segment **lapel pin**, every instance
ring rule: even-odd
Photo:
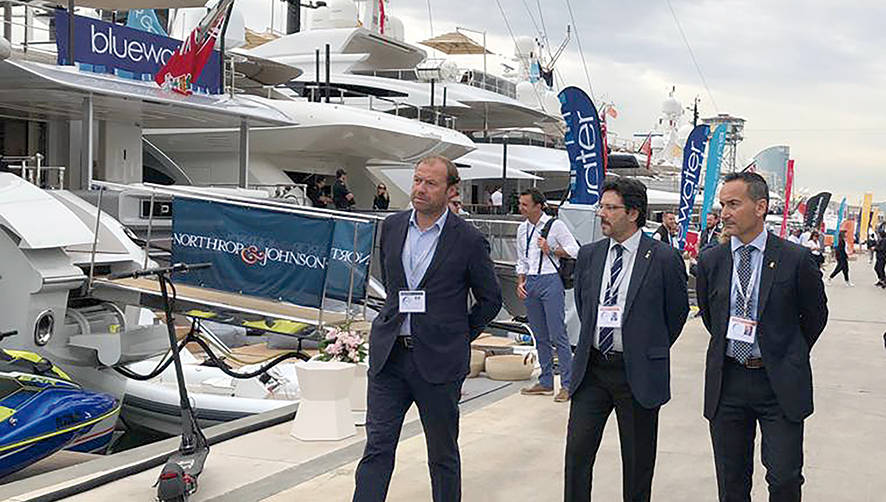
[[[772,260],[769,264],[770,269],[775,269],[775,262],[773,261]]]
[[[649,259],[651,255],[651,250],[647,250],[646,254],[645,255],[645,259]]]

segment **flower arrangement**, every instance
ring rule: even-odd
[[[349,363],[359,363],[365,361],[368,354],[368,345],[366,339],[356,332],[352,330],[349,324],[345,324],[334,328],[328,331],[324,338],[320,343],[320,353],[318,359],[324,361],[337,361]]]

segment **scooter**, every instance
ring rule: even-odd
[[[179,449],[167,461],[156,484],[159,502],[186,502],[189,496],[198,490],[198,478],[202,471],[209,452],[209,446],[203,433],[198,425],[189,399],[173,323],[173,309],[168,290],[174,289],[169,276],[174,273],[184,273],[194,270],[209,268],[211,263],[193,264],[178,263],[170,266],[146,269],[128,273],[111,275],[110,279],[135,278],[156,275],[160,288],[172,355],[180,397],[182,424],[182,434]]]

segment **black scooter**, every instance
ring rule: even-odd
[[[110,279],[135,278],[149,276],[156,276],[160,286],[170,344],[179,392],[182,422],[182,438],[178,451],[170,457],[164,467],[156,484],[158,491],[158,501],[163,502],[186,502],[189,496],[198,490],[197,480],[203,469],[205,461],[209,453],[209,445],[197,422],[189,399],[176,339],[173,318],[173,311],[168,291],[174,289],[169,276],[176,272],[181,273],[210,267],[211,263],[193,264],[176,263],[168,267],[150,268],[129,273],[112,275]]]

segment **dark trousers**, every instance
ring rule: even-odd
[[[759,421],[762,437],[761,457],[767,472],[765,479],[769,486],[769,502],[800,502],[801,496],[803,453],[803,422],[792,422],[785,417],[776,399],[765,369],[747,369],[727,358],[723,372],[723,382],[719,406],[710,426],[718,485],[720,502],[750,502],[752,481],[756,425]]]
[[[616,413],[621,449],[623,480],[623,501],[650,501],[656,450],[659,407],[647,410],[634,399],[628,383],[623,360],[618,355],[608,360],[593,348],[588,368],[580,386],[572,396],[568,423],[565,468],[565,502],[591,501],[592,471],[607,419],[614,407]]]
[[[461,500],[461,478],[460,457],[457,443],[459,430],[459,410],[458,405],[463,379],[442,384],[432,384],[425,381],[416,370],[411,351],[396,343],[383,369],[375,376],[370,375],[368,380],[367,401],[368,408],[366,428],[367,440],[363,456],[356,470],[356,485],[353,502],[380,502],[385,501],[393,470],[396,451],[405,414],[413,402],[417,405],[426,440],[433,498],[434,502],[457,502]]]
[[[886,283],[886,265],[886,255],[878,253],[874,269],[877,275],[878,279],[881,283]]]
[[[831,279],[835,277],[839,273],[842,271],[845,281],[849,283],[849,268],[848,259],[843,259],[837,258],[837,264],[835,268],[830,276]]]

